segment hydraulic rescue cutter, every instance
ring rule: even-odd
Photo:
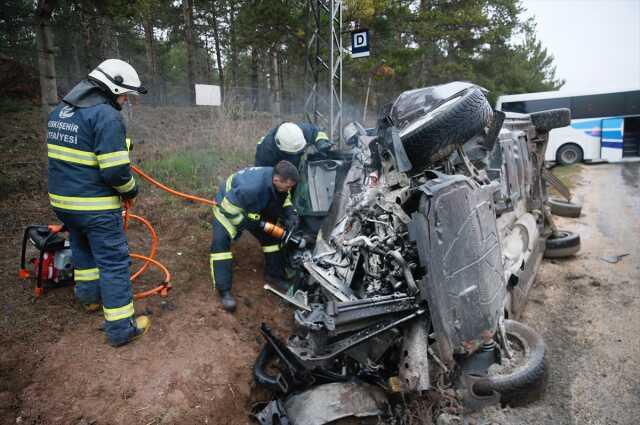
[[[260,221],[259,226],[262,231],[266,234],[280,240],[283,245],[291,244],[292,245],[299,249],[303,249],[305,247],[306,243],[305,239],[296,233],[295,230],[289,229],[289,230],[272,223],[264,221]]]

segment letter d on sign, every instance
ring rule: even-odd
[[[369,44],[368,29],[360,29],[351,32],[351,41],[352,47],[351,52],[353,58],[366,57],[370,55],[369,48]]]

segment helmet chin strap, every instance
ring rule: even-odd
[[[142,86],[138,87],[133,86],[129,85],[123,83],[123,79],[119,75],[113,78],[99,67],[94,68],[101,73],[110,81],[114,84],[120,87],[131,90],[135,91],[141,94],[145,94],[148,92],[146,88]]]
[[[99,80],[94,77],[88,76],[88,80],[97,85],[100,90],[102,95],[106,98],[113,107],[119,111],[123,109],[117,101],[117,97],[122,95],[115,94],[109,89],[105,83]]]

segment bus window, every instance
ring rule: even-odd
[[[621,115],[625,115],[625,97],[623,93],[611,93],[609,94],[591,95],[574,97],[572,104],[572,119],[603,117]]]
[[[553,109],[564,108],[570,108],[570,98],[557,98],[555,99],[547,99],[523,101],[507,102],[502,104],[501,109],[507,112],[530,113]]]
[[[625,115],[640,115],[640,91],[634,91],[632,92],[625,93]]]
[[[531,113],[536,112],[553,109],[564,108],[570,108],[570,98],[553,98],[551,99],[532,100],[526,102],[526,107],[527,113]]]
[[[526,113],[525,104],[525,102],[508,102],[502,104],[501,109],[502,111],[509,112],[522,113]]]

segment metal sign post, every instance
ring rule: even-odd
[[[309,0],[308,16],[311,23],[311,33],[307,45],[307,60],[305,64],[305,83],[307,95],[305,102],[305,118],[310,122],[324,127],[327,131],[331,140],[341,141],[342,115],[342,97],[343,93],[342,82],[342,61],[343,47],[341,35],[342,31],[342,0]],[[323,60],[323,54],[329,53],[329,61]],[[324,26],[328,17],[329,27]]]

